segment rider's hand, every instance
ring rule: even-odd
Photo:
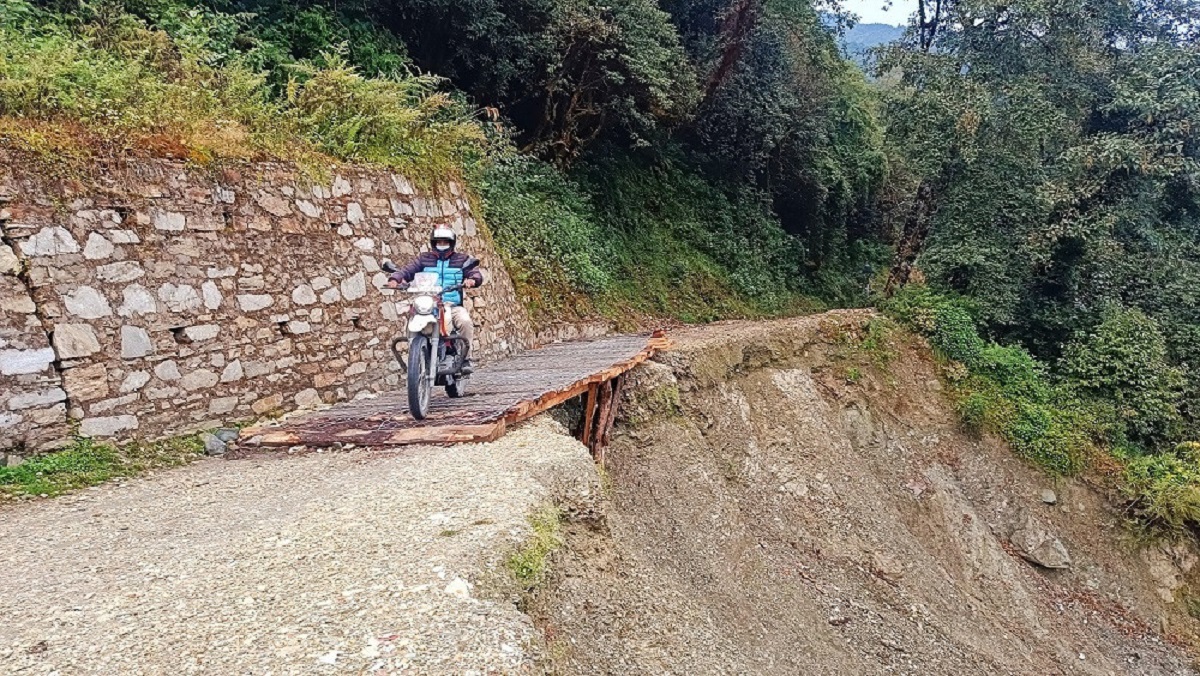
[[[399,282],[393,279],[389,279],[386,283],[386,288],[395,289],[399,287]]]
[[[473,279],[466,279],[463,285],[467,288],[472,288],[477,286],[477,281]]]

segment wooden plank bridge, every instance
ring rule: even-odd
[[[507,427],[586,393],[583,422],[579,437],[596,454],[607,443],[625,373],[670,344],[662,332],[651,335],[609,337],[597,340],[559,343],[523,351],[512,357],[481,367],[472,375],[466,397],[453,399],[436,390],[427,419],[417,421],[409,414],[406,391],[389,392],[243,430],[241,437],[249,445],[274,446],[331,446],[339,444],[370,446],[461,443],[495,440],[504,434]]]

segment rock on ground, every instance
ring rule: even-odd
[[[1023,525],[1013,533],[1010,540],[1022,556],[1031,562],[1043,567],[1051,569],[1069,568],[1071,564],[1070,556],[1064,544],[1043,525],[1034,519],[1028,518]]]
[[[494,444],[370,453],[360,451],[208,461],[123,484],[106,485],[54,500],[0,506],[0,567],[5,573],[5,591],[0,598],[0,674],[218,674],[429,673],[535,673],[537,631],[512,602],[487,596],[488,585],[504,556],[530,535],[526,516],[548,501],[589,502],[598,492],[588,453],[545,417],[522,426]]]

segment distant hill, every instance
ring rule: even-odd
[[[869,61],[869,49],[895,41],[903,35],[905,27],[874,23],[860,23],[847,31],[840,41],[841,45],[848,57],[861,65],[866,66]]]

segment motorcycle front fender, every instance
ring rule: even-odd
[[[436,324],[436,318],[431,315],[415,315],[408,321],[408,331],[411,333],[419,333],[432,334]]]

